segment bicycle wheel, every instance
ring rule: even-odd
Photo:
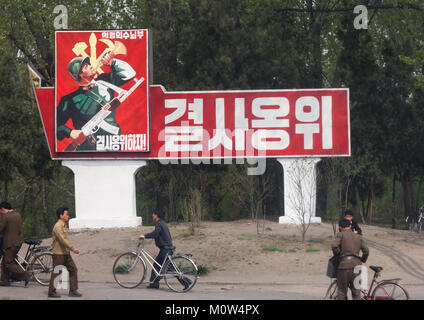
[[[193,288],[197,280],[198,275],[198,271],[197,267],[193,261],[189,258],[185,256],[175,256],[167,260],[164,266],[162,275],[164,278],[167,285],[172,291],[179,292],[187,292]]]
[[[40,253],[37,253],[34,257],[29,267],[28,271],[31,272],[35,280],[41,285],[48,286],[53,268],[53,257],[52,259],[53,254],[50,252],[44,252]]]
[[[128,252],[119,256],[115,261],[113,267],[113,272],[114,278],[119,285],[125,288],[135,288],[143,282],[145,277],[146,267],[144,260],[140,256],[133,252]]]
[[[324,300],[336,300],[337,298],[337,291],[338,287],[337,284],[337,280],[334,280],[330,285],[328,288],[326,293],[324,297]]]
[[[405,289],[400,285],[398,283],[392,282],[386,281],[388,282],[382,282],[379,284],[377,286],[374,290],[372,296],[372,300],[409,300],[409,295]]]

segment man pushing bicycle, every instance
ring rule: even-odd
[[[166,257],[168,250],[173,247],[172,239],[167,223],[163,219],[163,215],[160,211],[156,211],[151,215],[155,223],[155,228],[153,232],[143,235],[138,236],[140,239],[151,238],[155,239],[155,245],[160,249],[159,253],[155,259],[156,263],[154,265],[155,270],[159,273],[162,265]],[[154,289],[158,289],[160,279],[152,269],[150,280],[150,285],[146,288]],[[186,288],[190,286],[191,280],[187,278],[179,280]]]

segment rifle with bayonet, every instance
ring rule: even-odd
[[[132,93],[144,80],[144,78],[139,79],[133,79],[136,83],[128,90],[124,90],[111,84],[99,80],[98,82],[105,86],[110,87],[118,92],[118,96],[113,98],[110,102],[101,108],[81,129],[81,131],[92,146],[97,142],[93,135],[101,128],[105,129],[110,132],[116,134],[119,132],[119,128],[114,132],[115,127],[112,126],[103,120],[128,98]],[[77,149],[78,145],[74,140],[66,147],[64,151],[74,151]]]

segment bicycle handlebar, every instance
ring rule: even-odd
[[[140,238],[139,237],[138,242],[137,248],[141,248],[140,247],[142,248],[144,245],[144,240],[146,239],[142,238]]]

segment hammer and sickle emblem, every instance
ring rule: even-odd
[[[125,55],[127,54],[127,50],[125,46],[122,42],[118,41],[113,42],[109,39],[99,39],[99,41],[105,43],[108,47],[97,57],[97,38],[93,32],[89,37],[90,52],[90,56],[86,52],[88,45],[84,42],[76,42],[72,50],[76,56],[86,57],[90,57],[90,62],[92,66],[99,74],[103,73],[101,60],[103,56],[107,53],[112,52],[116,55],[120,54]]]

